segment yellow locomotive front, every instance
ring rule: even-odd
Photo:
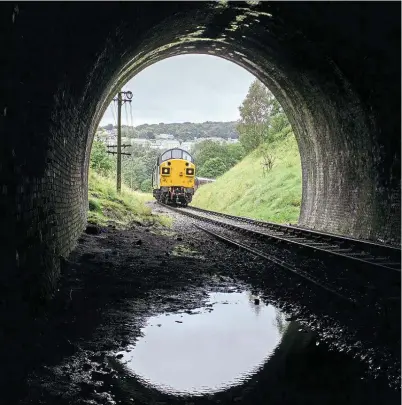
[[[194,193],[195,179],[195,165],[192,156],[187,152],[181,149],[170,149],[161,154],[158,158],[155,166],[153,172],[152,180],[153,194],[157,201],[167,204],[177,204],[187,206],[191,201]]]

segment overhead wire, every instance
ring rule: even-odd
[[[112,115],[114,120],[114,124],[116,124],[113,126],[117,127],[117,110],[115,113],[116,101],[114,98],[112,102],[111,102],[109,106],[112,112]]]
[[[125,119],[125,122],[128,127],[129,122],[128,124],[128,115],[127,106],[127,102],[124,102]]]
[[[131,137],[133,135],[132,132],[132,121],[131,116],[132,118],[131,113],[131,102],[127,103],[129,104],[128,109],[128,120],[129,132],[131,133]]]
[[[130,101],[129,105],[130,113],[131,127],[132,135],[133,139],[135,137],[134,124],[133,117],[132,104]]]

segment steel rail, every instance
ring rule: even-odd
[[[352,303],[356,304],[355,300],[340,293],[312,278],[300,272],[295,268],[286,264],[286,262],[282,260],[279,260],[272,256],[241,243],[234,240],[221,235],[198,225],[194,224],[194,226],[203,231],[213,236],[218,239],[223,241],[227,243],[238,247],[254,255],[265,259],[295,274],[329,292],[337,296],[342,299]]]
[[[314,234],[318,236],[326,236],[336,238],[340,238],[342,241],[345,240],[357,243],[362,243],[365,245],[370,245],[375,247],[388,249],[392,251],[393,250],[400,253],[401,249],[398,247],[381,243],[374,242],[369,240],[364,240],[346,236],[336,234],[327,232],[318,231],[311,229],[297,226],[280,224],[267,221],[253,219],[248,217],[236,216],[229,214],[208,210],[192,206],[190,205],[187,207],[197,211],[208,213],[215,215],[234,219],[252,223],[263,226],[271,226],[279,229],[289,230],[297,232],[305,232],[310,234]]]
[[[229,214],[225,214],[193,207],[189,207],[190,209],[219,217],[224,217],[230,219],[247,223],[259,227],[268,228],[272,230],[282,232],[285,239],[298,238],[298,242],[307,247],[317,248],[316,250],[326,251],[326,252],[356,260],[377,267],[381,267],[388,270],[401,271],[401,252],[399,248],[377,244],[373,242],[360,240],[343,236],[309,230],[304,228],[299,228],[250,219],[243,217],[237,217]],[[304,234],[307,241],[303,241],[302,237],[298,236],[288,236],[287,233],[295,233],[295,229],[300,231],[296,233]],[[318,242],[314,239],[323,239],[324,237],[328,240],[325,242]],[[342,248],[342,246],[349,243],[349,247]],[[356,244],[361,250],[356,250]],[[330,243],[334,243],[334,246],[329,246]],[[314,238],[312,242],[310,238]],[[321,245],[321,249],[317,246]],[[381,256],[377,255],[381,252]],[[310,239],[306,237],[308,235]]]
[[[193,213],[186,209],[180,209],[164,204],[160,204],[172,210],[194,218],[203,221],[209,222],[230,229],[255,235],[261,238],[266,238],[294,245],[299,247],[312,249],[326,254],[353,261],[372,267],[385,269],[400,273],[400,269],[395,269],[394,267],[390,267],[385,264],[367,260],[352,255],[357,253],[348,251],[349,254],[347,254],[337,247],[337,251],[329,250],[335,247],[332,246],[325,248],[317,246],[317,243],[309,241],[305,242],[298,240],[294,240],[290,237],[285,235],[277,235],[270,233],[265,233],[235,225],[226,223],[219,220]],[[242,221],[243,217],[238,217],[227,214],[216,213],[208,210],[196,209],[195,211],[203,212],[203,213],[220,217],[225,217],[232,220],[239,220],[243,222],[249,222],[247,221]],[[254,225],[257,221],[252,220],[251,224]],[[377,260],[374,258],[370,260]]]
[[[401,257],[401,249],[395,246],[377,243],[372,241],[359,239],[347,236],[344,236],[326,232],[318,231],[306,228],[296,226],[279,224],[267,221],[257,220],[251,218],[232,215],[208,210],[191,206],[187,207],[193,210],[198,211],[235,220],[249,223],[257,226],[270,228],[285,232],[304,234],[318,238],[328,238],[334,242],[351,244],[365,248],[369,251],[372,250],[382,251],[382,254],[392,257],[397,257],[399,262]]]

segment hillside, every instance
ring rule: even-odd
[[[156,135],[165,134],[169,134],[174,135],[175,139],[179,139],[183,141],[193,140],[195,137],[200,138],[216,137],[226,139],[230,137],[233,138],[238,138],[238,134],[236,128],[237,123],[235,121],[231,122],[212,122],[208,121],[203,123],[192,123],[188,122],[182,123],[169,123],[149,124],[145,124],[134,127],[134,131],[130,128],[126,126],[122,126],[122,135],[130,138],[134,137],[150,139],[154,139]],[[110,127],[108,125],[102,128]]]
[[[275,157],[274,167],[264,175],[262,165],[263,161],[261,148],[254,151],[213,183],[202,186],[195,194],[194,199],[191,205],[216,211],[280,223],[297,223],[299,215],[301,200],[301,171],[300,158],[296,141],[294,136],[292,132],[284,136],[279,134],[269,146],[271,152]]]

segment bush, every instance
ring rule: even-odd
[[[219,157],[215,157],[208,160],[207,160],[198,172],[201,177],[203,177],[214,178],[219,176],[226,172],[228,168],[224,161],[220,158]]]
[[[98,213],[102,213],[102,210],[101,205],[98,199],[94,198],[89,198],[89,211],[98,212]]]
[[[216,173],[216,175],[221,175],[239,162],[245,155],[245,151],[240,143],[234,144],[221,144],[217,142],[209,140],[205,140],[200,142],[194,146],[192,152],[197,168],[198,175],[202,177],[215,177],[210,173]],[[219,165],[218,169],[212,166],[214,165]],[[217,159],[219,160],[212,160]]]
[[[112,171],[113,167],[113,162],[111,158],[108,154],[106,145],[100,141],[94,140],[91,153],[90,160],[90,167],[97,173],[101,175],[106,176]]]
[[[149,179],[147,179],[143,181],[140,186],[141,191],[147,193],[152,191],[152,181]]]

